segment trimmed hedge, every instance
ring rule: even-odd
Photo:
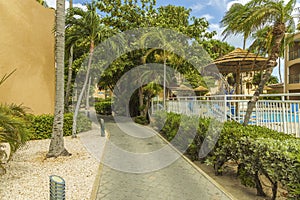
[[[112,103],[110,99],[106,100],[104,100],[97,102],[96,101],[94,105],[95,107],[96,113],[98,114],[107,115],[111,115],[112,111],[111,107],[112,105]]]
[[[213,149],[206,157],[200,160],[214,166],[216,175],[222,175],[223,165],[229,161],[235,161],[238,165],[238,175],[243,185],[251,187],[256,187],[257,191],[257,195],[264,196],[264,189],[261,183],[259,175],[264,175],[270,182],[272,186],[273,196],[272,200],[276,198],[277,189],[279,184],[288,190],[288,199],[300,199],[300,139],[294,137],[289,135],[268,129],[268,128],[256,126],[243,126],[237,122],[229,121],[224,123],[217,142]],[[154,115],[152,125],[159,128],[162,135],[171,142],[175,135],[181,131],[188,132],[194,131],[196,134],[186,153],[194,160],[199,159],[199,153],[205,137],[208,141],[217,130],[216,127],[223,124],[214,120],[207,118],[202,118],[198,119],[198,125],[193,129],[190,122],[195,121],[195,117],[180,116],[179,114],[159,112]],[[210,135],[208,136],[207,132],[210,127]],[[179,123],[181,128],[178,131]],[[164,123],[164,118],[167,121]]]
[[[49,114],[42,114],[44,115],[31,116],[31,122],[30,129],[31,129],[33,133],[30,138],[31,139],[44,139],[51,138],[53,122],[54,116]],[[78,115],[77,124],[77,132],[82,132],[87,131],[91,129],[91,122],[84,114],[80,114]],[[64,125],[63,129],[64,133],[64,136],[68,136],[72,135],[72,133],[73,113],[68,113],[64,114]]]

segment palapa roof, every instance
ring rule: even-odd
[[[195,91],[204,92],[205,91],[209,91],[208,88],[205,87],[200,85],[199,87],[198,85],[198,87],[193,90]]]
[[[266,63],[268,59],[266,58],[242,49],[238,48],[224,56],[217,59],[211,64],[205,67],[213,66],[211,65],[216,65],[219,70],[222,74],[224,72],[226,73],[235,72],[239,69],[240,72],[257,71],[261,70],[266,69]]]
[[[192,91],[193,89],[185,85],[181,84],[179,87],[170,87],[171,90],[178,91]]]

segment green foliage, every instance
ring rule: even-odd
[[[149,122],[145,116],[139,116],[134,119],[135,123],[142,124],[140,125],[145,125],[149,124]]]
[[[7,160],[9,159],[7,154],[6,153],[2,148],[2,143],[8,143],[10,147],[11,153],[10,151],[10,156],[21,146],[27,141],[31,133],[29,128],[28,127],[29,122],[27,117],[26,116],[26,108],[22,106],[19,106],[14,104],[8,105],[4,105],[0,104],[0,167],[5,173],[5,169],[4,169],[1,164],[3,160]]]
[[[51,138],[53,123],[53,115],[47,114],[42,114],[44,115],[33,116],[32,114],[31,119],[31,124],[30,129],[32,130],[33,134],[32,134],[30,139],[44,139]],[[87,131],[91,129],[91,121],[83,114],[79,114],[77,124],[77,132],[82,132]],[[64,133],[64,136],[68,136],[72,135],[72,133],[73,113],[68,113],[64,114],[64,125],[63,129]]]
[[[268,129],[268,128],[256,126],[243,126],[237,122],[229,121],[224,123],[223,127],[218,140],[212,151],[205,157],[205,162],[214,166],[216,175],[221,175],[223,170],[223,165],[229,161],[233,161],[238,164],[238,176],[244,186],[254,187],[258,188],[260,181],[259,174],[263,174],[270,182],[275,192],[279,183],[288,190],[289,199],[300,199],[300,139],[294,137],[289,135]],[[199,152],[204,140],[209,134],[207,133],[209,129],[213,129],[220,123],[208,118],[202,118],[198,119],[198,126],[195,127],[195,123],[191,123],[194,117],[181,116],[178,114],[171,113],[157,112],[153,117],[152,125],[161,130],[160,133],[171,141],[179,131],[179,123],[182,132],[196,132],[196,135],[192,141],[186,153],[194,160],[199,159]]]
[[[95,107],[96,113],[99,114],[106,115],[110,115],[112,112],[112,107],[111,109],[112,103],[110,99],[109,100],[105,100],[97,102],[96,101],[94,105]]]
[[[220,40],[210,39],[212,40],[207,40],[202,42],[202,44],[205,50],[206,50],[213,60],[214,60],[223,56],[234,50],[234,47],[230,45],[226,42],[218,41]]]
[[[259,85],[259,84],[261,81],[261,73],[256,73],[253,77],[252,83],[255,85]],[[269,79],[266,83],[267,85],[272,84],[277,84],[278,82],[278,78],[275,76],[271,75]]]
[[[0,105],[0,143],[5,142],[9,143],[12,152],[14,152],[23,144],[24,144],[30,134],[30,130],[27,128],[28,124],[28,120],[26,117],[25,108],[21,106],[18,106],[13,104],[11,105]]]

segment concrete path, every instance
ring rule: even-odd
[[[227,200],[231,198],[219,189],[214,182],[182,157],[180,157],[166,167],[145,173],[138,171],[140,173],[130,173],[126,172],[126,166],[134,167],[137,169],[144,169],[149,171],[149,166],[153,162],[147,163],[135,162],[125,157],[119,156],[119,161],[120,169],[122,169],[122,162],[125,167],[123,171],[116,170],[114,164],[111,165],[112,158],[116,156],[114,150],[111,146],[106,144],[103,160],[104,164],[102,169],[98,186],[97,195],[96,200],[107,200],[199,200]],[[105,118],[106,129],[110,134],[109,142],[126,151],[138,154],[155,151],[164,147],[168,146],[160,137],[156,135],[157,133],[147,128],[125,122],[122,123],[122,131],[111,118]],[[131,131],[130,135],[124,133],[124,129]],[[163,162],[159,156],[157,163]],[[173,154],[178,154],[174,149]],[[149,137],[143,138],[143,134]],[[152,135],[150,138],[148,134]]]
[[[82,143],[92,156],[100,163],[103,153],[105,145],[107,139],[105,136],[101,136],[101,130],[99,122],[95,111],[93,107],[91,109],[90,116],[91,117],[89,117],[92,122],[92,129],[89,131],[82,133],[78,134],[78,136]]]

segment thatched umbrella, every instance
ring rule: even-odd
[[[238,48],[224,56],[217,59],[211,64],[205,67],[209,67],[215,65],[216,65],[220,73],[235,73],[236,75],[236,80],[237,86],[236,93],[240,95],[240,73],[244,72],[255,71],[260,71],[266,69],[266,63],[268,59],[264,57],[258,56],[257,54],[251,53],[248,51]]]
[[[205,87],[200,85],[199,87],[198,85],[198,87],[194,89],[194,91],[203,92],[210,91]]]
[[[194,90],[191,88],[185,85],[181,84],[180,86],[176,87],[169,87],[170,90],[175,94],[181,96],[189,96],[194,95]]]
[[[193,91],[193,89],[185,85],[182,84],[178,87],[170,87],[171,90],[178,91]]]

